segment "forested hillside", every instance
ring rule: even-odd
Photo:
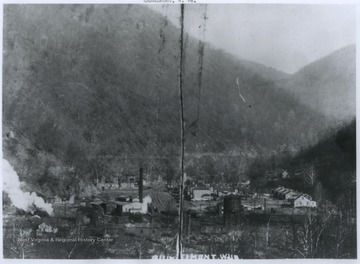
[[[320,183],[326,191],[324,198],[334,201],[341,201],[349,203],[345,206],[351,206],[355,209],[356,195],[355,187],[356,179],[356,124],[354,120],[349,124],[320,142],[315,146],[299,153],[295,158],[291,160],[288,164],[291,173],[301,182],[303,187],[313,188]]]
[[[274,159],[262,160],[258,160],[254,162],[249,171],[251,177],[255,186],[264,186],[267,180],[267,176],[279,168],[286,170],[289,176],[278,180],[275,186],[284,185],[295,190],[301,191],[312,195],[315,200],[322,202],[326,200],[330,201],[336,204],[350,215],[355,216],[356,200],[356,124],[354,119],[351,123],[338,130],[331,131],[316,145],[303,149],[294,156],[283,156],[281,161],[274,166]],[[275,184],[270,181],[266,184]]]
[[[355,93],[356,89],[356,48],[354,44],[341,49],[331,54],[308,65],[293,75],[293,76],[283,83],[282,87],[291,92],[303,103],[321,113],[334,122],[342,123],[344,121],[348,122],[355,117],[356,107]]]
[[[46,193],[82,191],[95,177],[117,175],[130,171],[137,171],[139,164],[145,167],[148,174],[154,177],[162,173],[166,178],[175,175],[178,165],[180,137],[180,121],[178,90],[179,58],[179,30],[164,17],[140,5],[17,5],[7,5],[4,19],[3,98],[4,155],[16,169],[22,179]],[[329,126],[322,114],[305,106],[289,93],[276,85],[276,81],[288,76],[261,65],[238,59],[186,35],[184,97],[187,155],[201,157],[203,153],[233,157],[234,173],[244,173],[248,167],[241,167],[259,155],[267,157],[285,151],[292,153],[317,142]],[[189,158],[186,166],[192,166],[197,162]],[[217,175],[223,169],[215,166]]]

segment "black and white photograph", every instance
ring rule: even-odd
[[[148,0],[137,3],[2,3],[2,245],[3,259],[108,259],[113,260],[148,259],[155,260],[180,259],[184,260],[335,259],[357,259],[356,126],[356,4],[210,3],[194,0]]]

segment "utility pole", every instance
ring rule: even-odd
[[[139,202],[142,203],[143,201],[143,169],[144,168],[140,167],[139,172],[139,178],[138,187],[139,189],[138,188]]]
[[[179,80],[179,89],[180,109],[180,113],[181,135],[181,155],[180,168],[181,176],[180,185],[179,192],[180,190],[179,213],[179,227],[178,231],[177,250],[177,258],[181,260],[182,254],[182,240],[183,218],[183,202],[184,196],[183,198],[184,188],[184,155],[185,151],[184,138],[184,134],[185,126],[184,121],[183,98],[183,83],[184,61],[184,56],[183,51],[184,41],[183,37],[184,29],[184,8],[185,8],[184,4],[180,4],[181,9],[180,24],[181,28],[180,35],[180,57]]]

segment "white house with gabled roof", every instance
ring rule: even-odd
[[[309,200],[308,198],[302,195],[300,195],[295,197],[291,200],[291,201],[294,207],[297,208],[302,207],[306,207],[315,208],[316,206],[316,201]]]

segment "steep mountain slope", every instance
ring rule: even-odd
[[[303,179],[303,182],[302,186],[313,185],[320,183],[327,191],[328,198],[334,201],[338,200],[344,196],[348,199],[352,199],[353,204],[351,205],[355,208],[354,204],[356,199],[356,194],[355,190],[356,186],[356,126],[355,119],[349,125],[345,126],[336,132],[324,139],[314,146],[300,153],[289,162],[287,166],[291,169],[293,175],[297,175]],[[311,168],[311,173],[304,171],[304,168]],[[303,171],[303,173],[297,174],[298,171]],[[312,179],[308,179],[311,175]]]
[[[169,159],[177,167],[180,134],[178,89],[179,59],[179,30],[164,18],[140,5],[9,5],[5,7],[4,24],[4,50],[3,121],[4,131],[13,131],[16,137],[4,137],[4,155],[12,160],[15,167],[21,168],[20,177],[40,178],[43,186],[50,185],[49,179],[60,182],[59,177],[79,180],[115,175],[143,164],[150,174],[166,173]],[[260,65],[240,61],[229,55],[206,44],[203,58],[198,41],[187,36],[185,46],[185,82],[184,87],[186,134],[186,149],[188,153],[243,153],[250,152],[254,155],[267,155],[285,149],[295,151],[304,146],[315,143],[327,126],[322,115],[304,106],[285,91],[275,86],[272,82],[286,75]],[[69,183],[65,189],[76,188]]]
[[[330,119],[338,121],[348,121],[355,117],[355,108],[356,102],[355,98],[356,84],[356,48],[354,44],[341,49],[329,55],[310,64],[294,74],[292,78],[283,85],[282,87],[292,92],[301,102],[322,113]]]

